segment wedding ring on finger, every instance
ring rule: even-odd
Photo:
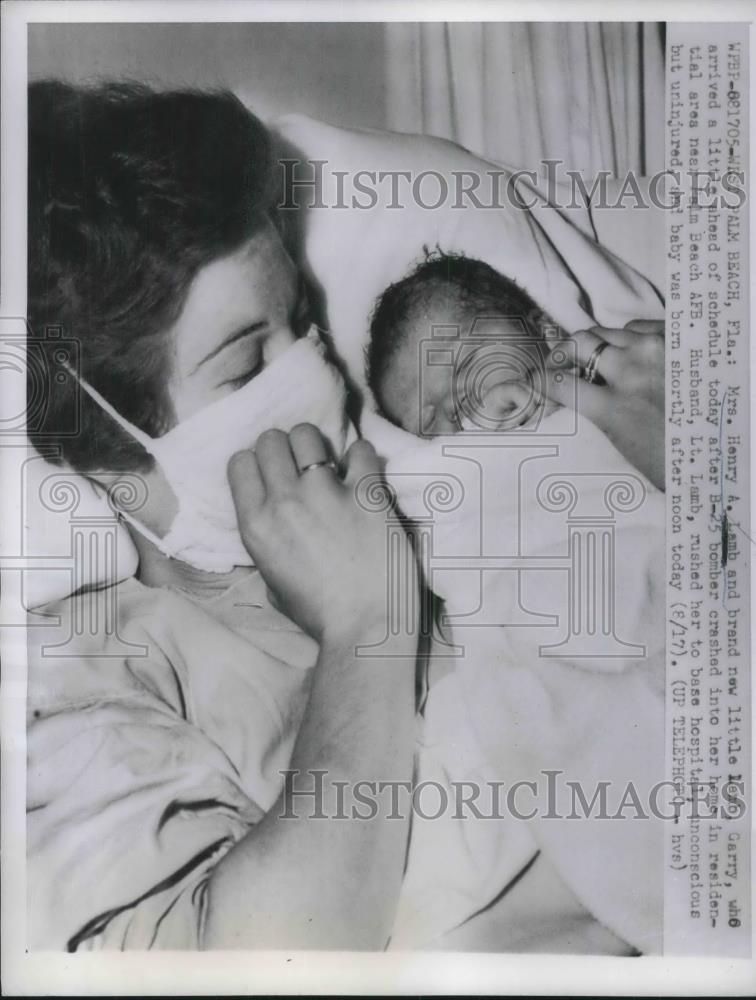
[[[604,385],[604,381],[598,371],[598,362],[602,353],[609,345],[607,341],[603,341],[596,346],[591,354],[583,371],[583,377],[588,384],[593,384],[597,382]]]
[[[332,461],[328,460],[324,460],[311,463],[305,466],[299,470],[300,476],[309,471],[315,469],[327,467],[335,472],[337,468],[336,464]]]

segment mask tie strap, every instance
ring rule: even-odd
[[[154,440],[139,428],[121,415],[84,377],[79,375],[68,362],[63,362],[62,366],[73,376],[85,392],[128,433],[152,455]],[[131,514],[119,508],[118,514],[161,551],[170,556],[164,545],[164,540]]]
[[[77,373],[67,361],[61,364],[76,380],[88,395],[143,447],[151,454],[153,454],[154,439],[121,415],[85,378]]]
[[[172,553],[168,551],[165,543],[165,539],[159,536],[145,525],[129,513],[123,510],[119,509],[117,514],[126,521],[140,534],[153,544],[168,557],[173,558]]]

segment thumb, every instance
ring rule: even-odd
[[[364,476],[381,471],[380,463],[374,448],[369,442],[363,439],[359,439],[352,444],[346,453],[344,460],[344,470],[343,483],[354,487]]]

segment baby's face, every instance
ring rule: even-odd
[[[431,328],[442,324],[445,320],[426,315],[406,324],[403,343],[393,356],[381,388],[384,412],[392,421],[411,433],[424,436],[446,435],[467,429],[493,431],[514,429],[529,421],[538,413],[545,415],[557,407],[541,397],[538,373],[542,368],[540,347],[535,338],[530,339],[514,321],[494,320],[486,322],[485,337],[469,335],[470,323],[458,326],[468,334],[456,335],[451,328],[449,338],[429,335]]]

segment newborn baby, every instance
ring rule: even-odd
[[[373,313],[367,359],[368,381],[380,410],[392,422],[412,434],[430,437],[469,429],[490,431],[509,430],[538,420],[557,408],[545,398],[545,362],[551,341],[564,335],[522,288],[480,260],[438,252],[427,257],[411,274],[384,290]]]
[[[652,876],[638,893],[637,872],[653,872],[662,839],[658,823],[610,825],[594,816],[576,823],[550,818],[543,775],[555,768],[590,790],[602,780],[621,790],[631,782],[643,797],[662,774],[664,653],[664,497],[629,464],[599,429],[570,407],[556,407],[544,398],[547,341],[565,336],[521,288],[481,261],[435,253],[382,294],[374,312],[367,355],[369,384],[384,418],[365,409],[360,430],[386,460],[385,477],[405,518],[419,532],[417,549],[427,584],[440,601],[445,644],[436,641],[427,673],[418,779],[445,787],[461,780],[485,789],[492,780],[510,789],[529,781],[540,797],[527,823],[506,811],[496,822],[456,822],[452,810],[429,822],[414,816],[406,873],[391,946],[423,947],[481,911],[541,851],[583,905],[621,939],[644,951],[655,948],[662,904]],[[446,437],[465,430],[516,432],[503,435]],[[597,859],[602,859],[602,879],[595,879]]]

